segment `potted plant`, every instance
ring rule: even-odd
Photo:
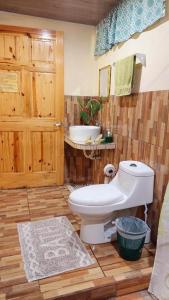
[[[102,99],[90,98],[85,99],[84,101],[79,98],[78,97],[78,102],[80,106],[80,117],[84,125],[96,125],[98,116],[98,112],[102,109]]]

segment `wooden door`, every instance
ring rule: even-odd
[[[7,27],[2,25],[0,28],[0,188],[9,188],[29,186],[45,186],[55,184],[59,185],[63,184],[64,176],[64,127],[55,127],[55,123],[64,121],[64,101],[63,78],[63,32],[56,32],[42,31],[17,27]]]

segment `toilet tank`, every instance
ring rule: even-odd
[[[146,203],[151,203],[153,200],[154,175],[154,172],[150,167],[143,163],[138,161],[121,161],[119,165],[119,168],[117,173],[115,177],[112,181],[111,183],[117,187],[123,194],[125,194],[130,203],[130,205],[133,204],[136,206],[142,205]]]

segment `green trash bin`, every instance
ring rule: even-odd
[[[144,245],[146,235],[148,228],[147,224],[145,222],[138,218],[130,216],[125,216],[127,217],[123,217],[117,218],[115,222],[117,230],[117,240],[119,249],[119,253],[121,257],[127,260],[132,261],[138,260],[141,256],[142,252],[142,249]]]

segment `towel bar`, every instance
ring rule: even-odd
[[[146,55],[141,53],[137,53],[135,54],[136,58],[137,59],[138,59],[141,64],[145,67],[146,67]],[[111,65],[114,66],[115,66],[116,62],[115,62]]]

